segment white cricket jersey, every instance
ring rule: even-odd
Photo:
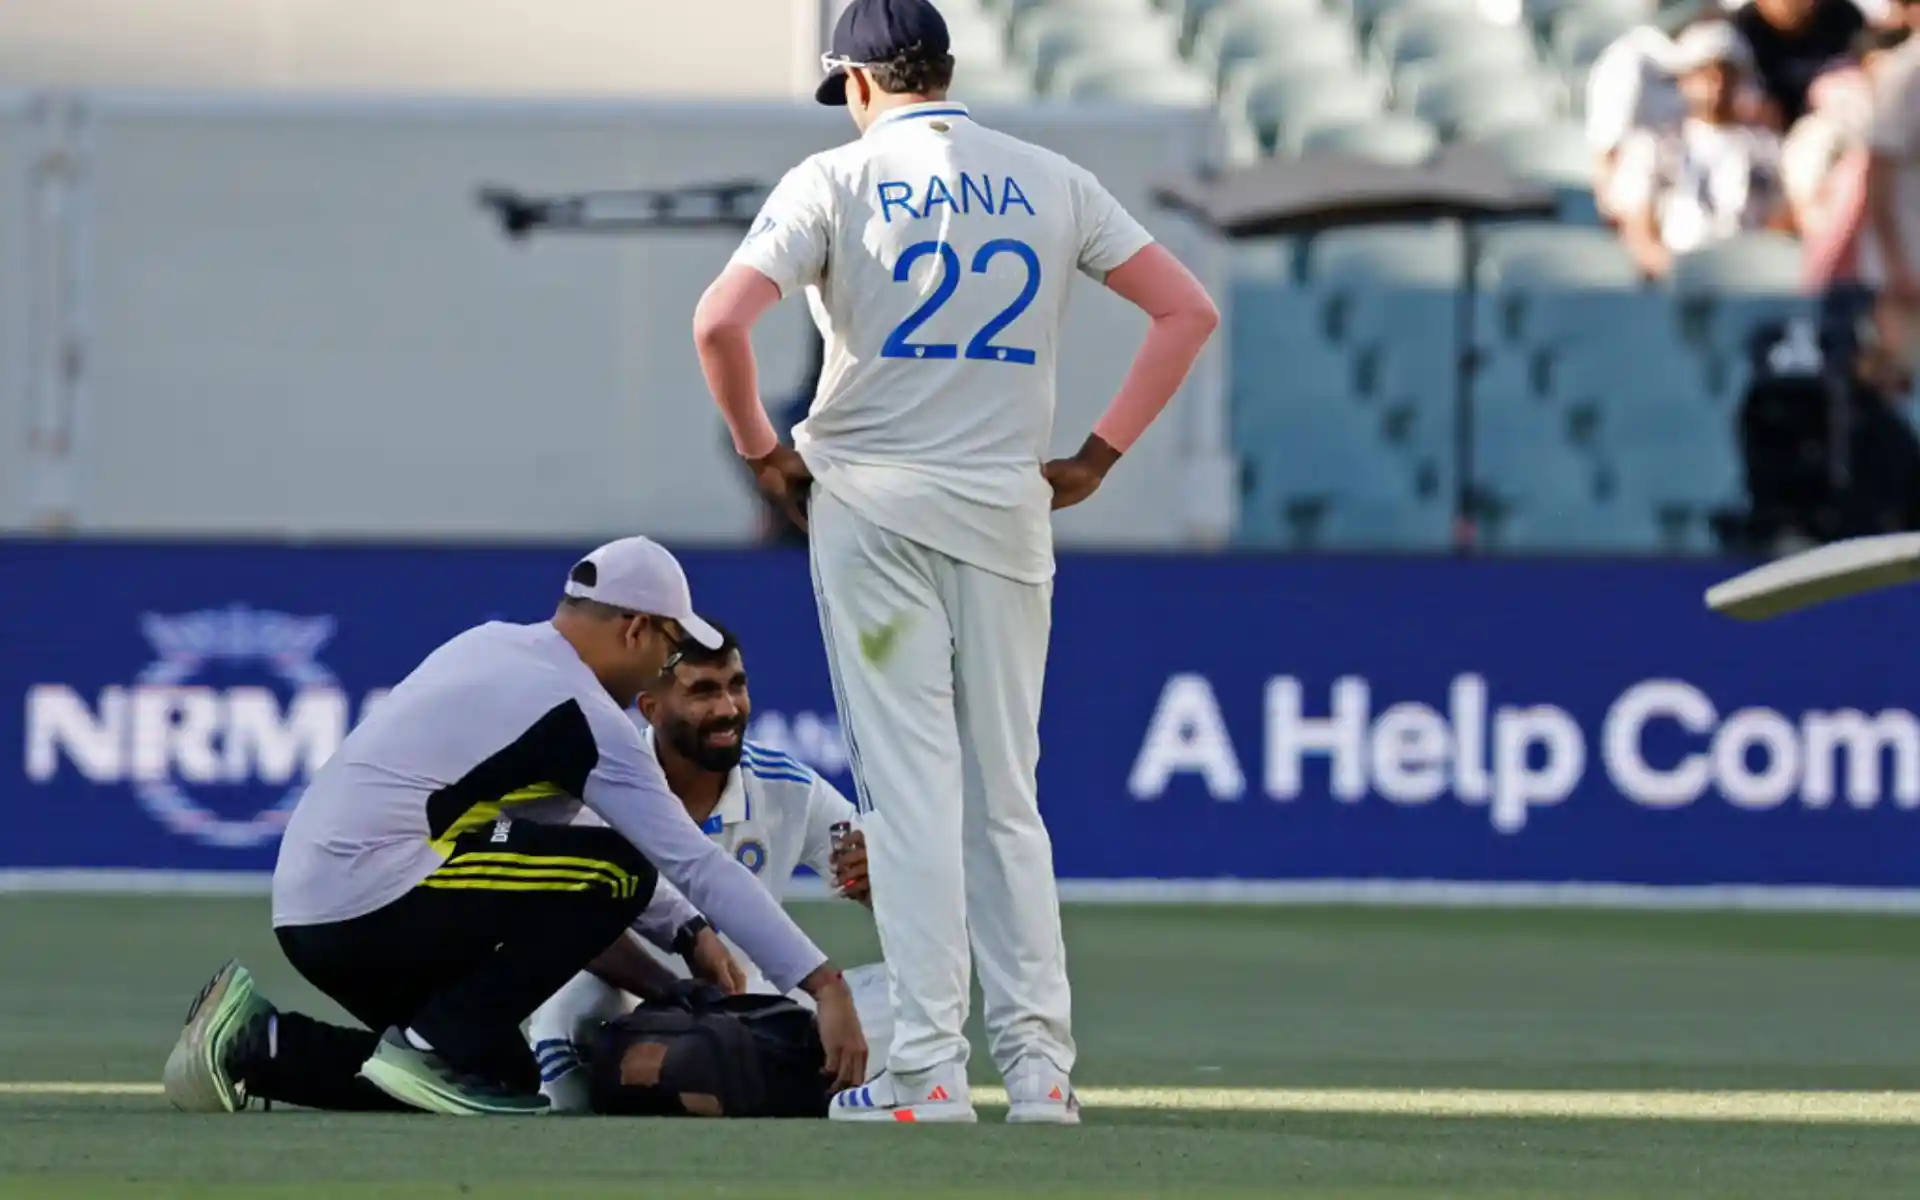
[[[784,176],[732,260],[762,272],[787,296],[804,287],[827,351],[809,416],[795,429],[795,444],[820,485],[869,521],[959,560],[1022,581],[1040,583],[1052,578],[1051,491],[1039,472],[1051,438],[1061,331],[1073,277],[1082,272],[1099,280],[1150,244],[1152,238],[1091,173],[1059,155],[973,122],[964,105],[941,100],[888,112],[854,142],[813,156]],[[1115,354],[1113,346],[1086,346],[1080,353]]]
[[[750,872],[775,899],[783,899],[797,868],[803,864],[823,878],[831,878],[832,825],[842,821],[857,825],[855,807],[830,782],[784,753],[746,741],[740,764],[729,773],[718,804],[700,829]],[[777,992],[747,954],[722,932],[722,937],[754,975],[749,990]],[[654,733],[636,709],[628,712],[650,748]],[[574,819],[575,824],[604,824],[597,814],[584,807]]]

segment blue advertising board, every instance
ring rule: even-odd
[[[1728,568],[1711,563],[1067,555],[1061,561],[1043,729],[1042,793],[1062,878],[1082,880],[1349,880],[1920,888],[1920,672],[1911,616],[1920,597],[1896,590],[1754,626],[1706,613],[1699,597]],[[577,549],[21,541],[0,546],[0,870],[265,871],[299,786],[367,707],[440,640],[481,619],[542,620]],[[797,753],[850,790],[803,558],[791,550],[689,551],[684,554],[698,603],[741,633],[756,703],[754,736]]]

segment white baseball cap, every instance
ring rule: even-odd
[[[571,570],[564,591],[567,596],[589,600],[629,612],[667,618],[677,621],[694,641],[709,650],[718,649],[724,640],[720,632],[694,612],[686,575],[672,552],[645,536],[631,536],[602,545],[577,562]]]
[[[1719,20],[1689,26],[1678,35],[1667,58],[1667,65],[1670,70],[1682,73],[1699,69],[1713,63],[1724,63],[1744,69],[1751,65],[1751,55],[1745,40],[1731,24]]]

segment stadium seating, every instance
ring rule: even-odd
[[[1392,114],[1317,125],[1306,131],[1300,140],[1302,151],[1309,153],[1317,151],[1336,152],[1398,165],[1413,165],[1430,157],[1440,145],[1439,135],[1432,127],[1416,119]]]
[[[962,69],[959,93],[998,98],[1027,94],[1078,101],[1217,106],[1228,160],[1333,152],[1395,164],[1416,165],[1451,140],[1472,140],[1517,175],[1560,194],[1559,218],[1478,227],[1469,463],[1460,461],[1460,292],[1466,240],[1455,222],[1348,229],[1230,246],[1232,436],[1246,468],[1242,538],[1261,545],[1332,548],[1448,546],[1458,468],[1467,466],[1486,544],[1507,550],[1700,550],[1709,544],[1706,519],[1741,486],[1728,417],[1744,380],[1744,343],[1756,323],[1806,309],[1795,293],[1798,249],[1779,235],[1755,235],[1682,258],[1669,285],[1648,286],[1611,232],[1600,228],[1590,192],[1591,161],[1579,118],[1590,63],[1621,32],[1650,15],[1649,0],[1521,0],[1503,13],[1479,0],[990,0],[957,23],[956,46],[982,65]]]
[[[1369,77],[1354,74],[1352,68],[1328,64],[1317,68],[1287,68],[1284,73],[1245,81],[1241,95],[1244,121],[1259,134],[1263,146],[1299,149],[1308,133],[1328,125],[1349,123],[1376,115],[1382,110],[1381,88]]]

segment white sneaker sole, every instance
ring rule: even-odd
[[[1010,1105],[1006,1121],[1010,1124],[1045,1124],[1075,1126],[1082,1124],[1079,1107],[1057,1102],[1047,1101],[1043,1102]]]
[[[846,1109],[835,1107],[830,1110],[829,1119],[834,1121],[871,1123],[926,1124],[942,1123],[971,1124],[978,1122],[978,1114],[971,1104],[935,1102],[886,1108]]]

